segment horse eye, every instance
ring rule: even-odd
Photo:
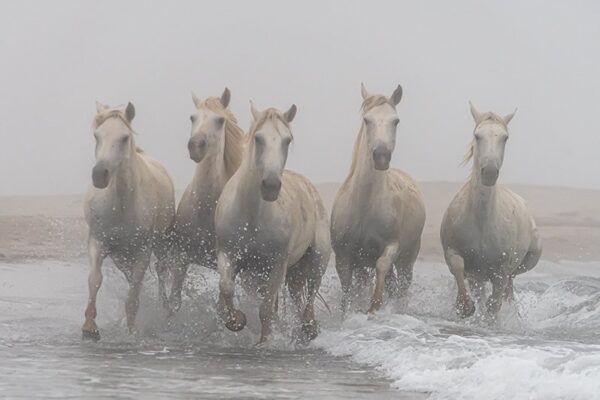
[[[190,119],[193,124],[196,120],[196,116],[195,115],[191,115],[190,118]]]
[[[256,135],[255,137],[255,141],[257,145],[261,145],[264,144],[264,138],[262,136]]]
[[[292,138],[290,137],[286,137],[282,139],[282,144],[285,146],[289,146],[289,145],[291,142]]]
[[[399,124],[400,120],[397,118],[393,120],[392,123],[395,127],[396,126]]]
[[[128,142],[129,138],[129,136],[125,136],[121,139],[121,143],[123,143],[123,144],[127,142]]]

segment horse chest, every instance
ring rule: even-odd
[[[357,249],[365,253],[369,253],[373,252],[378,253],[382,250],[383,245],[387,239],[392,235],[392,222],[390,218],[386,218],[380,211],[381,209],[377,207],[367,209],[363,214],[357,212],[354,219],[349,219],[347,223],[347,229],[345,230],[344,241],[348,247]]]
[[[515,238],[517,237],[516,226],[501,220],[490,220],[483,223],[474,220],[461,226],[462,236],[460,247],[468,265],[472,265],[480,268],[487,265],[491,266],[495,266],[503,264],[513,264],[523,257],[522,251],[518,248]]]

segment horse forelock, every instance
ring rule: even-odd
[[[389,100],[386,96],[382,95],[372,95],[364,99],[364,100],[361,107],[363,114],[378,106],[380,106],[386,104],[390,104]]]
[[[109,119],[116,118],[120,119],[127,127],[131,132],[135,133],[131,125],[130,121],[126,118],[125,114],[122,110],[118,109],[110,109],[97,114],[96,115],[93,121],[93,129],[96,129]]]
[[[250,129],[248,136],[248,141],[253,142],[255,137],[258,130],[268,122],[272,122],[278,131],[277,121],[281,121],[288,130],[290,126],[289,123],[281,112],[275,108],[268,108],[262,112],[260,118],[254,121]]]

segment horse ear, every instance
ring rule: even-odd
[[[481,114],[475,107],[472,103],[473,102],[469,101],[470,109],[471,113],[476,124],[477,124],[480,122],[481,118]]]
[[[370,96],[364,84],[365,83],[361,83],[361,93],[363,100],[364,100]]]
[[[252,115],[254,119],[254,120],[258,120],[261,114],[259,110],[257,110],[252,100],[250,100],[250,106]]]
[[[296,114],[297,110],[297,108],[295,104],[292,104],[292,105],[289,110],[284,113],[284,117],[288,123],[291,123],[293,120]]]
[[[103,104],[98,101],[96,101],[96,110],[98,114],[99,114],[104,111],[108,109],[109,108],[108,106]]]
[[[515,109],[512,113],[507,115],[502,118],[507,126],[510,121],[511,121],[517,111],[517,108],[515,108]]]
[[[125,112],[126,119],[130,122],[134,119],[135,115],[135,109],[132,103],[130,102],[128,102]]]
[[[230,102],[231,96],[230,91],[226,86],[221,96],[220,101],[224,108],[227,108]]]
[[[192,98],[193,102],[197,109],[198,108],[199,108],[201,104],[201,99],[199,98],[192,92]]]
[[[402,85],[398,85],[396,89],[394,91],[391,97],[390,96],[390,101],[394,106],[398,105],[401,99],[403,94],[403,90],[401,86]]]

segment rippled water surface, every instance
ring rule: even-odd
[[[349,316],[342,324],[339,314],[319,306],[322,334],[309,348],[296,348],[289,339],[290,322],[284,317],[290,306],[284,296],[280,304],[282,317],[276,324],[276,335],[266,347],[256,348],[258,325],[255,303],[241,295],[237,299],[249,316],[248,328],[238,334],[226,331],[215,317],[216,274],[196,267],[186,289],[186,300],[180,313],[167,325],[155,298],[156,279],[149,273],[138,320],[138,332],[132,336],[125,331],[123,304],[125,284],[119,273],[107,265],[104,284],[99,294],[98,321],[103,337],[99,343],[81,343],[80,331],[86,299],[86,266],[77,263],[50,262],[0,265],[0,398],[113,398],[239,398],[292,399],[298,398],[349,399],[369,397],[403,399],[587,399],[600,398],[600,264],[542,263],[535,271],[516,279],[517,302],[503,306],[498,323],[491,325],[478,315],[459,321],[451,310],[456,290],[445,265],[417,262],[414,281],[408,301],[389,305],[374,318],[358,312]],[[339,287],[332,268],[321,290],[330,306],[338,303]]]

